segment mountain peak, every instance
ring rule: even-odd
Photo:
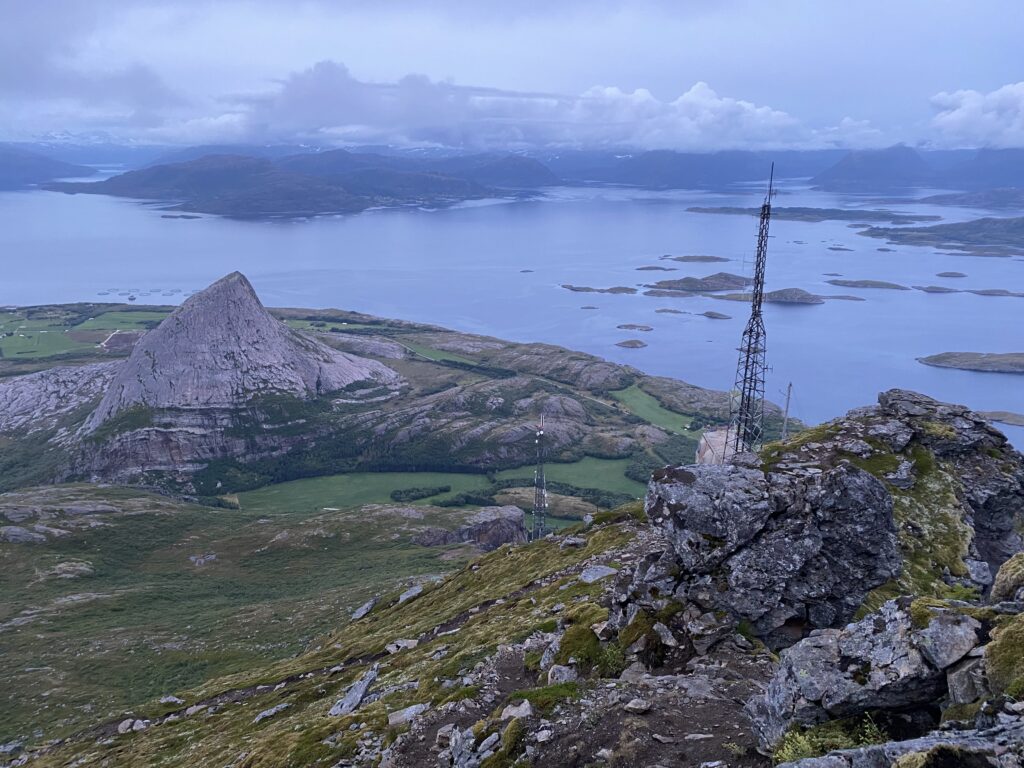
[[[137,344],[85,426],[89,432],[114,415],[129,408],[184,409],[230,408],[240,406],[259,395],[277,393],[306,399],[340,389],[356,381],[369,380],[378,383],[396,383],[399,375],[380,363],[337,351],[314,339],[297,333],[265,310],[250,282],[241,272],[232,272],[189,298]]]

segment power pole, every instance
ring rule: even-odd
[[[537,429],[535,437],[537,460],[535,472],[535,493],[532,517],[532,529],[529,540],[537,540],[543,538],[546,534],[546,513],[548,504],[547,499],[544,466],[544,453],[543,449],[544,429],[543,416],[540,425]]]
[[[787,388],[786,395],[784,416],[781,433],[781,438],[784,442],[788,437],[788,425],[790,405],[793,385],[791,381]]]
[[[765,390],[766,356],[766,334],[762,313],[764,285],[774,168],[772,164],[767,193],[761,206],[750,316],[742,337],[734,389],[734,399],[731,409],[731,428],[727,438],[732,454],[754,450],[761,442],[763,430]]]

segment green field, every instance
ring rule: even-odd
[[[265,515],[304,513],[311,514],[328,508],[343,509],[369,504],[392,504],[391,491],[422,487],[450,486],[452,491],[415,501],[416,505],[433,504],[460,493],[487,490],[491,484],[484,474],[431,472],[357,472],[300,479],[271,485],[236,494],[242,509],[248,512]],[[644,485],[623,475],[630,459],[613,460],[586,457],[578,462],[549,464],[545,467],[548,481],[563,483],[581,488],[592,488],[641,498],[646,490]],[[533,467],[525,467],[497,472],[496,480],[522,479],[528,486],[533,484]]]
[[[42,358],[71,352],[96,351],[98,342],[78,340],[71,337],[69,331],[102,332],[118,330],[144,330],[166,317],[167,312],[139,310],[107,312],[73,326],[51,318],[31,319],[15,313],[0,313],[0,357],[11,359]]]
[[[435,487],[451,485],[451,494],[481,489],[490,484],[483,474],[427,472],[358,472],[292,480],[237,494],[242,509],[250,512],[264,514],[306,512],[315,512],[330,507],[341,509],[376,503],[392,503],[390,496],[391,491],[420,487]],[[417,500],[416,504],[430,504],[439,496]]]
[[[47,319],[34,320],[14,315],[5,314],[0,317],[0,356],[7,358],[41,358],[72,351],[94,349],[96,344],[76,341],[68,336],[66,326]]]
[[[642,419],[669,432],[684,433],[689,427],[692,422],[692,417],[679,414],[665,408],[651,395],[644,391],[635,384],[626,389],[611,392],[610,394],[632,413]]]
[[[170,313],[161,311],[141,311],[123,311],[107,312],[87,320],[74,327],[78,330],[146,330],[152,326],[154,322],[162,321]]]
[[[545,474],[548,481],[568,484],[580,488],[594,488],[641,498],[646,492],[646,486],[625,476],[624,472],[630,463],[630,459],[603,459],[592,457],[586,457],[579,461],[571,463],[553,463],[545,465]],[[531,466],[498,472],[496,476],[498,480],[519,478],[528,479],[532,485],[534,472]]]
[[[401,341],[402,345],[419,355],[433,361],[449,361],[462,363],[472,365],[477,365],[477,361],[460,355],[411,342]]]
[[[381,329],[381,326],[367,324],[353,323],[337,320],[315,320],[293,319],[290,318],[285,321],[288,326],[298,330],[322,331],[327,331],[333,328],[341,328],[345,330],[350,330],[374,328]]]

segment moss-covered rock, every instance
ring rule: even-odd
[[[1007,600],[1013,600],[1019,590],[1024,589],[1024,552],[1015,555],[1003,564],[995,577],[991,591],[991,601],[996,602]]]
[[[992,639],[985,649],[986,668],[990,684],[996,693],[1005,693],[1017,697],[1024,695],[1024,614],[1020,614],[999,623],[992,633]]]

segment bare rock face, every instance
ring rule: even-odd
[[[0,381],[0,433],[23,430],[30,432],[50,428],[63,416],[85,405],[105,392],[122,364],[118,361],[73,367],[63,366]]]
[[[237,407],[259,394],[282,393],[305,399],[338,390],[361,380],[382,384],[397,383],[398,375],[380,363],[344,353],[292,331],[265,310],[248,280],[240,272],[231,273],[185,302],[137,344],[83,429],[91,433],[111,417],[134,406],[156,409],[209,409]]]
[[[969,616],[953,612],[943,612],[933,616],[924,627],[915,627],[909,599],[888,602],[877,612],[842,629],[820,630],[783,652],[780,667],[763,694],[750,700],[747,710],[763,747],[772,747],[793,724],[808,725],[878,709],[896,710],[928,705],[946,690],[945,670],[966,656],[982,639],[981,624]]]
[[[893,517],[892,501],[882,484],[867,472],[845,464],[823,473],[764,474],[761,470],[736,466],[697,465],[656,474],[648,492],[647,513],[672,545],[683,579],[675,591],[677,598],[698,604],[707,611],[725,611],[738,621],[746,621],[770,645],[781,648],[810,629],[834,626],[848,621],[870,591],[899,572],[901,562]]]

